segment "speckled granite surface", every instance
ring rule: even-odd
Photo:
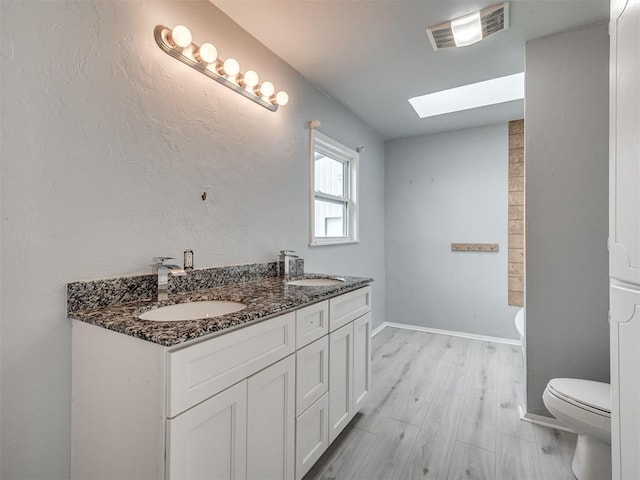
[[[174,346],[201,337],[257,322],[370,284],[373,280],[369,278],[343,277],[344,282],[332,286],[314,287],[287,285],[281,278],[270,275],[251,281],[241,281],[229,282],[225,280],[223,285],[204,289],[200,288],[190,292],[170,294],[169,300],[162,302],[153,301],[148,298],[134,300],[130,300],[135,293],[147,292],[148,284],[133,288],[137,284],[130,279],[139,277],[130,277],[123,279],[111,279],[111,282],[121,281],[125,287],[131,288],[126,296],[120,292],[120,302],[113,302],[116,297],[112,294],[118,291],[115,287],[106,289],[110,297],[108,305],[98,292],[106,290],[96,287],[80,286],[79,282],[69,285],[69,317],[128,335],[165,346]],[[138,315],[146,311],[163,306],[179,303],[209,300],[228,300],[245,303],[247,308],[238,312],[213,318],[172,322],[147,321],[138,319]],[[297,278],[325,277],[326,275],[308,274]],[[82,292],[86,292],[90,298],[82,300]],[[155,292],[155,286],[151,281],[151,287]]]
[[[67,312],[98,308],[143,300],[152,300],[157,293],[157,279],[153,274],[121,277],[81,282],[75,282],[67,284]],[[171,276],[169,282],[169,294],[192,292],[221,286],[253,281],[277,276],[278,268],[278,262],[268,262],[251,264],[207,268],[188,271],[185,276],[177,277]],[[299,276],[304,274],[304,262],[302,258],[291,262],[292,275]]]

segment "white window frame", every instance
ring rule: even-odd
[[[315,129],[311,129],[310,138],[310,246],[338,245],[339,244],[358,243],[358,204],[357,200],[359,153]],[[345,197],[332,195],[315,191],[315,156],[316,152],[346,165],[345,171],[349,177],[345,181]],[[317,199],[346,205],[346,237],[315,237],[315,203]]]

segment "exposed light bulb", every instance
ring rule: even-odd
[[[257,73],[256,72],[252,70],[248,70],[248,71],[244,73],[240,81],[240,85],[243,86],[247,86],[252,88],[256,86],[259,82],[259,77]]]
[[[229,58],[224,61],[222,68],[223,72],[228,76],[236,76],[240,70],[240,66],[238,61],[233,58]]]
[[[189,29],[182,25],[178,25],[172,29],[171,33],[168,38],[169,42],[174,46],[178,46],[183,48],[187,47],[191,45],[192,39],[192,35]]]
[[[451,28],[454,38],[454,42],[457,47],[467,46],[473,44],[482,40],[482,30],[480,12],[475,12],[471,14],[451,21]]]
[[[260,86],[258,91],[261,96],[265,97],[269,97],[274,94],[275,89],[274,85],[270,82],[268,81],[264,81]]]
[[[284,106],[285,105],[289,102],[289,98],[288,94],[284,91],[280,91],[275,95],[270,98],[271,102],[280,106]]]
[[[196,59],[200,62],[205,63],[212,63],[216,61],[217,57],[217,50],[215,46],[210,43],[204,43],[197,49],[194,55]]]

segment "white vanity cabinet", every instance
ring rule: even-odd
[[[340,430],[352,418],[369,389],[370,375],[370,307],[363,313],[362,302],[370,302],[370,286],[202,341],[175,347],[166,347],[74,320],[72,332],[72,478],[145,478],[179,480],[210,478],[223,479],[300,479],[320,457],[338,433],[330,434],[331,399],[346,398],[333,414],[343,408],[348,412],[340,424]],[[343,297],[352,308],[342,307],[340,328],[330,333],[332,301],[340,304]]]

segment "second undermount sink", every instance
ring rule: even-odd
[[[145,312],[137,317],[143,320],[158,321],[179,321],[211,318],[244,310],[248,306],[242,303],[231,301],[197,301],[166,306]]]
[[[340,284],[344,282],[344,280],[337,278],[306,278],[287,282],[287,285],[316,287],[319,286],[330,286]]]

